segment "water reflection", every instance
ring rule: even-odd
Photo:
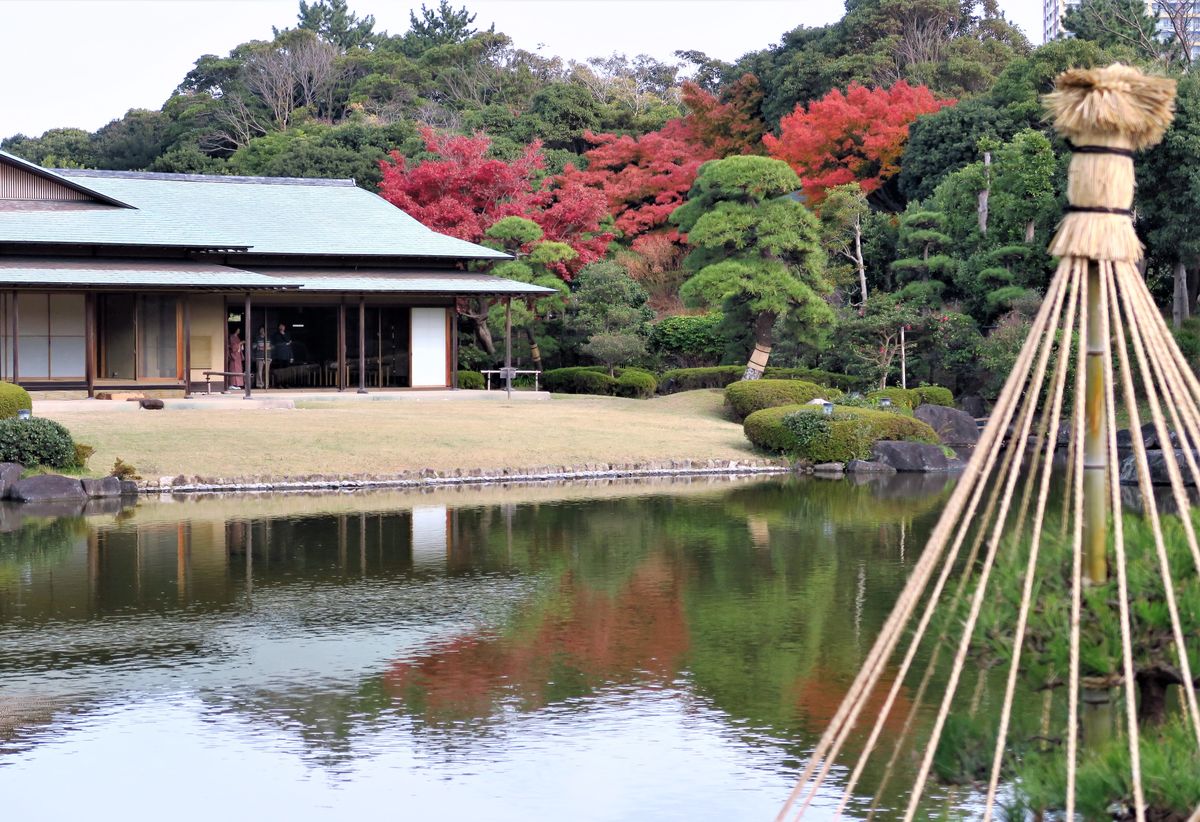
[[[160,818],[163,803],[198,780],[226,789],[196,796],[174,816],[248,818],[258,809],[270,818],[341,818],[398,809],[418,818],[458,818],[479,813],[502,818],[765,818],[774,813],[807,750],[833,713],[895,597],[950,487],[948,477],[898,477],[857,482],[802,479],[687,483],[624,483],[468,492],[190,499],[57,515],[0,511],[0,790],[35,817],[95,809],[83,794],[56,792],[55,785],[82,766],[100,784],[120,784],[131,761],[166,773],[138,783],[119,803],[123,819]]]

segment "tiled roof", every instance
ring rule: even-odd
[[[232,177],[79,170],[57,170],[46,172],[107,199],[132,206],[79,210],[0,211],[0,243],[23,243],[228,248],[248,247],[253,254],[476,259],[506,258],[506,254],[431,231],[396,207],[346,180]],[[1,155],[0,162],[13,162],[12,155]]]
[[[450,270],[260,268],[253,270],[186,260],[158,261],[115,259],[47,257],[0,257],[0,287],[79,288],[173,288],[231,290],[235,291],[269,289],[313,292],[362,293],[376,294],[479,295],[519,296],[552,293],[552,289],[496,277],[483,273],[469,273]]]
[[[256,271],[298,286],[303,292],[325,292],[435,294],[537,295],[554,293],[553,289],[492,276],[488,274],[451,271],[426,271],[371,269],[366,270],[334,269],[271,269],[256,266]]]
[[[0,257],[0,286],[81,287],[106,287],[123,288],[138,287],[208,289],[294,289],[299,286],[274,277],[230,267],[191,261],[98,260],[91,258],[42,258]]]

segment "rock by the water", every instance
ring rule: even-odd
[[[90,498],[101,498],[116,497],[121,495],[121,480],[113,475],[104,478],[94,479],[83,479],[81,483],[85,494]]]
[[[1162,449],[1146,450],[1151,483],[1155,485],[1169,485],[1170,481],[1165,454]],[[1135,455],[1131,454],[1122,459],[1120,467],[1120,483],[1124,485],[1135,485],[1139,483]],[[1184,485],[1194,485],[1193,479],[1183,449],[1174,449],[1177,462]],[[1200,453],[1196,453],[1195,457],[1200,463]]]
[[[1141,426],[1142,441],[1146,449],[1160,449],[1162,446],[1155,427],[1153,423],[1146,423]],[[1133,442],[1132,435],[1129,429],[1119,429],[1116,435],[1118,451],[1133,451]],[[1181,444],[1175,431],[1169,431],[1170,444],[1177,447]]]
[[[120,486],[120,493],[124,496],[136,496],[139,492],[137,483],[132,480],[119,480]]]
[[[832,462],[827,463],[822,463],[814,465],[813,468],[814,473],[821,473],[828,474],[833,473],[840,474],[844,472],[844,467],[842,463]]]
[[[921,443],[898,441],[879,441],[874,444],[871,455],[872,461],[880,462],[893,468],[899,472],[943,472],[949,469],[949,461],[940,446]]]
[[[165,407],[162,399],[150,398],[148,399],[142,399],[138,400],[140,407],[146,410],[161,410]]]
[[[846,471],[850,473],[873,474],[896,474],[896,469],[884,463],[864,460],[859,460],[855,459],[846,464]]]
[[[979,431],[974,417],[960,410],[944,406],[924,404],[914,410],[914,417],[924,422],[934,429],[944,444],[951,446],[963,446],[975,444],[979,438]]]
[[[24,469],[21,464],[5,462],[0,464],[0,498],[6,498],[11,487],[19,480]]]
[[[17,481],[9,490],[8,498],[21,502],[39,502],[53,500],[85,500],[87,496],[79,479],[60,475],[47,474],[33,476]]]

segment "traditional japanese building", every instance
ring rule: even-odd
[[[240,177],[85,170],[48,170],[0,151],[0,377],[34,390],[191,389],[210,380],[216,387],[244,382],[229,375],[231,337],[248,342],[241,372],[258,377],[254,349],[269,364],[269,387],[358,389],[455,387],[458,301],[471,298],[510,300],[544,293],[546,289],[470,270],[473,263],[507,257],[503,253],[433,232],[381,198],[347,180]]]

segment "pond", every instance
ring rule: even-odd
[[[0,510],[0,785],[6,818],[237,819],[326,820],[392,816],[408,819],[772,819],[883,623],[954,482],[947,476],[903,476],[858,482],[794,478],[633,482],[353,494],[181,498],[67,513],[9,508]],[[971,801],[937,787],[932,802]]]

